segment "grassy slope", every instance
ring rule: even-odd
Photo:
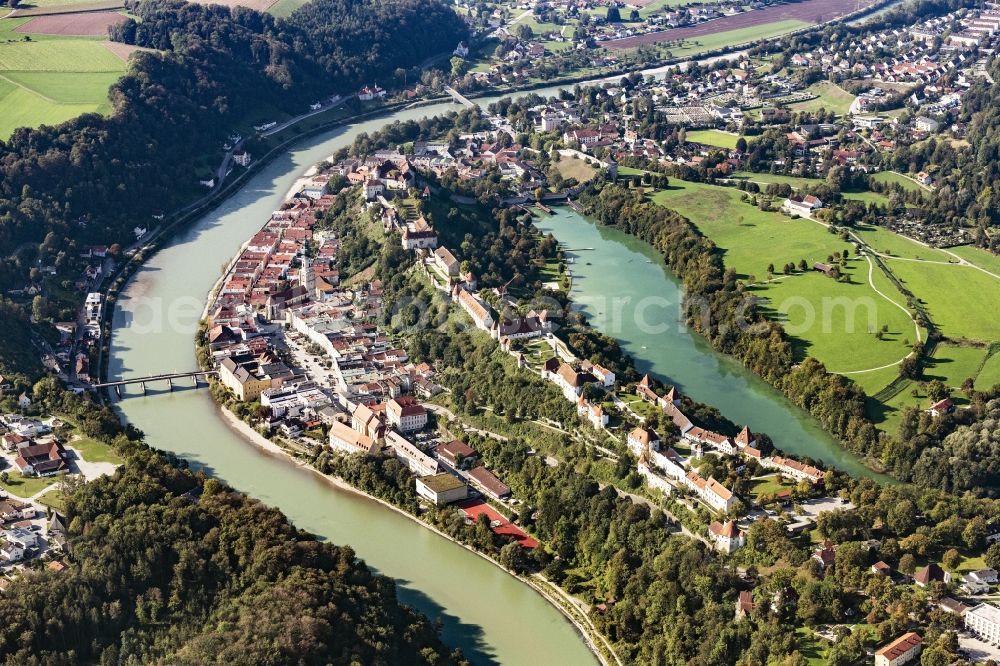
[[[877,181],[889,183],[895,183],[900,185],[905,189],[909,190],[920,191],[924,189],[916,182],[894,171],[886,171],[873,174],[873,179]]]
[[[125,72],[125,64],[102,45],[103,38],[65,37],[32,34],[29,41],[25,41],[25,35],[13,31],[29,19],[2,19],[0,23],[0,108],[0,138],[6,138],[16,127],[59,123],[87,112],[109,113],[111,109],[107,89]]]
[[[1000,274],[1000,257],[987,250],[970,246],[962,246],[958,247],[949,248],[949,251],[972,263],[992,272],[996,274]]]
[[[851,259],[846,270],[852,277],[851,283],[841,283],[815,272],[799,273],[753,287],[755,295],[768,299],[765,306],[774,318],[785,323],[794,338],[799,355],[811,355],[825,363],[830,370],[843,372],[870,368],[898,361],[905,353],[902,339],[914,339],[913,327],[906,314],[877,295],[867,284],[868,265],[861,259]],[[767,279],[766,266],[773,262],[779,270],[783,264],[804,259],[810,265],[850,246],[814,223],[806,220],[792,220],[777,213],[761,211],[739,201],[739,192],[734,189],[674,180],[669,190],[654,194],[654,200],[687,216],[722,249],[724,261],[742,276],[753,275],[760,281]],[[889,330],[882,341],[876,339],[872,332],[885,325]]]
[[[554,164],[564,179],[574,178],[581,183],[591,180],[596,174],[596,169],[585,161],[577,158],[568,157],[564,157]]]
[[[1000,340],[1000,330],[993,309],[982,307],[987,303],[1000,303],[1000,281],[968,266],[948,265],[889,259],[887,263],[893,272],[927,307],[934,321],[947,337],[965,337],[982,341]]]
[[[847,113],[855,97],[832,82],[826,81],[820,81],[809,86],[808,91],[818,96],[814,99],[789,105],[790,109],[797,111],[816,111],[823,109],[843,115]]]
[[[983,390],[991,388],[995,385],[1000,384],[1000,352],[990,357],[983,366],[975,382],[975,388],[978,390]]]
[[[861,226],[856,231],[857,235],[868,244],[877,252],[897,257],[930,261],[946,261],[953,260],[947,254],[939,250],[922,245],[887,229],[870,226]]]
[[[735,177],[758,183],[758,185],[777,184],[786,183],[794,189],[798,189],[822,182],[817,178],[800,177],[778,174],[760,173],[748,171],[737,171],[732,175]]]

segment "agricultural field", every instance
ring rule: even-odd
[[[111,113],[108,89],[125,72],[125,61],[105,46],[104,35],[88,37],[25,33],[32,23],[50,30],[76,30],[66,17],[80,15],[56,15],[33,18],[0,19],[0,106],[5,110],[0,116],[0,138],[7,138],[17,127],[59,123],[88,112]],[[95,24],[118,20],[98,12],[90,15]],[[94,30],[84,22],[82,30]]]
[[[695,130],[686,132],[686,141],[693,142],[728,149],[734,149],[739,137],[733,134],[713,129],[707,130]]]
[[[75,14],[53,14],[36,16],[16,28],[15,32],[26,34],[69,36],[106,37],[109,27],[127,20],[125,16],[116,12],[107,11],[105,12],[90,12]]]
[[[788,262],[796,264],[802,259],[811,267],[814,262],[826,262],[829,255],[852,249],[852,245],[828,233],[822,226],[806,220],[793,220],[775,212],[764,212],[740,201],[740,192],[736,189],[674,180],[669,189],[656,193],[652,199],[685,215],[720,248],[724,262],[745,279],[754,276],[752,291],[764,300],[763,307],[769,316],[784,324],[800,357],[812,356],[824,362],[832,372],[853,372],[895,363],[905,356],[916,335],[914,326],[907,312],[874,291],[868,283],[868,265],[866,259],[852,256],[841,270],[850,276],[850,282],[840,282],[811,269],[786,276],[781,274],[781,267]],[[776,265],[777,273],[770,281],[766,271],[769,263]],[[901,301],[903,297],[894,292],[887,292]],[[875,336],[885,327],[880,340]]]
[[[854,200],[863,202],[867,205],[873,203],[882,207],[887,207],[889,203],[888,197],[880,193],[864,190],[866,191],[850,191],[842,192],[842,196],[847,200]]]
[[[788,105],[789,110],[803,112],[813,112],[823,109],[842,115],[847,114],[855,96],[842,89],[835,84],[828,81],[820,81],[809,86],[806,91],[818,96],[813,99]]]
[[[309,0],[278,0],[269,7],[267,12],[277,17],[287,17],[298,8],[307,4]]]
[[[952,389],[960,389],[963,382],[967,379],[976,377],[987,356],[987,349],[983,347],[967,347],[941,344],[935,351],[933,358],[928,360],[923,373],[927,381],[938,379]]]
[[[898,184],[907,190],[916,191],[921,191],[926,189],[913,179],[893,171],[884,171],[872,175],[872,179],[879,182]]]
[[[857,3],[851,3],[844,0],[807,0],[803,2],[773,6],[758,10],[745,12],[713,20],[697,26],[669,30],[604,42],[603,45],[610,50],[635,48],[639,46],[671,41],[706,37],[715,33],[744,31],[748,35],[746,39],[729,41],[728,44],[737,44],[742,42],[766,37],[770,26],[780,23],[785,25],[796,24],[800,27],[830,20],[853,11],[857,8]],[[872,0],[865,0],[862,5],[871,4]],[[785,32],[796,29],[788,28]]]
[[[124,8],[124,2],[120,0],[24,0],[19,3],[14,15],[18,17],[57,14],[66,14],[85,11],[94,11],[98,9],[116,10]]]
[[[806,22],[794,20],[779,21],[728,30],[724,30],[721,22],[726,21],[729,17],[706,22],[705,26],[709,26],[709,30],[697,35],[669,37],[665,39],[672,44],[666,48],[664,54],[668,57],[677,57],[694,55],[730,46],[783,35],[808,26]],[[701,31],[704,26],[689,27],[643,36],[650,37],[684,31]],[[616,42],[603,42],[604,47],[611,48]],[[641,37],[627,38],[633,40],[643,39]],[[723,30],[722,32],[714,32],[714,30]],[[656,40],[661,43],[666,40]],[[679,40],[678,46],[674,40]]]

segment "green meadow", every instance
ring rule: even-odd
[[[893,171],[885,171],[874,174],[872,177],[875,181],[887,183],[892,183],[897,184],[907,190],[920,191],[925,189],[919,183],[903,175]]]
[[[740,191],[730,188],[673,180],[669,189],[653,194],[653,200],[686,216],[718,246],[725,263],[745,279],[754,276],[752,292],[763,300],[762,306],[767,315],[785,326],[791,336],[798,357],[814,356],[835,373],[864,370],[897,362],[905,355],[916,334],[908,313],[886,300],[872,289],[868,282],[868,262],[851,254],[842,271],[851,277],[849,282],[840,282],[811,269],[814,262],[827,262],[828,256],[853,249],[852,245],[829,233],[824,227],[809,220],[793,220],[776,212],[765,212],[740,201]],[[810,269],[787,276],[781,274],[782,265],[790,262],[796,265],[804,259]],[[776,275],[768,281],[767,264],[775,264]],[[888,295],[902,304],[903,299],[896,291],[886,291]],[[883,326],[887,329],[879,340],[875,335]]]
[[[1000,339],[1000,329],[995,310],[987,305],[1000,302],[1000,279],[992,277],[970,266],[951,265],[887,258],[886,263],[899,280],[926,306],[934,322],[946,336],[953,338],[966,338],[986,342]]]
[[[700,130],[688,131],[685,139],[689,142],[694,142],[727,149],[734,149],[739,137],[729,133],[717,130],[712,129],[708,130]]]
[[[816,98],[802,102],[790,104],[789,109],[796,111],[814,112],[823,109],[842,115],[847,114],[855,96],[829,81],[820,81],[808,86],[807,91],[817,96]]]

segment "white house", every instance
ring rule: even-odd
[[[386,413],[389,424],[395,427],[401,432],[417,431],[425,427],[428,421],[427,410],[412,397],[408,396],[403,396],[390,400],[386,406]]]
[[[652,429],[641,427],[637,427],[627,434],[627,445],[629,450],[638,457],[647,451],[659,451],[661,440],[658,434]]]
[[[735,503],[736,499],[732,492],[712,477],[707,480],[703,479],[698,473],[692,470],[685,475],[685,484],[692,490],[707,504],[715,510],[725,513],[729,511]]]
[[[600,430],[606,428],[608,421],[608,416],[604,411],[600,404],[591,403],[581,396],[578,400],[577,405],[577,412],[579,416],[587,421],[596,429]]]
[[[373,439],[365,434],[357,431],[337,420],[330,424],[329,439],[330,446],[335,450],[350,454],[355,453],[362,453],[368,455],[374,455],[378,449],[377,445]]]
[[[637,468],[638,473],[645,478],[647,485],[652,488],[656,489],[668,495],[673,491],[672,485],[664,478],[655,472],[655,471],[644,459],[640,459]]]
[[[783,206],[784,210],[790,214],[798,215],[801,217],[809,217],[814,211],[823,207],[823,202],[813,195],[809,195],[802,197],[795,195],[785,200]]]
[[[778,456],[763,459],[761,463],[763,467],[776,469],[782,473],[793,478],[798,481],[807,480],[813,483],[817,483],[823,479],[823,472],[817,468],[791,459]]]
[[[438,461],[424,453],[414,445],[396,432],[389,431],[385,437],[385,443],[392,450],[396,457],[405,463],[410,471],[419,476],[427,476],[435,474],[439,471]]]
[[[433,264],[445,278],[457,277],[460,270],[460,264],[451,251],[444,247],[438,247],[432,255],[432,260]]]
[[[734,521],[730,520],[723,523],[716,521],[712,522],[708,529],[709,537],[717,549],[722,552],[729,554],[734,552],[745,544],[745,536]]]
[[[470,292],[457,286],[453,292],[453,297],[467,314],[472,318],[477,328],[487,331],[489,331],[493,328],[494,320],[488,306],[476,296]]]

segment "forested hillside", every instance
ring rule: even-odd
[[[108,119],[91,113],[56,127],[17,130],[6,143],[0,142],[0,294],[31,283],[30,268],[49,264],[59,271],[55,283],[75,278],[74,259],[85,246],[130,242],[135,225],[151,225],[153,211],[169,211],[199,195],[193,160],[216,152],[241,119],[266,102],[270,108],[297,114],[318,98],[389,78],[396,67],[412,67],[432,55],[449,51],[467,34],[463,21],[441,0],[382,2],[370,0],[318,0],[286,20],[246,9],[172,2],[141,2],[135,9],[142,22],[128,21],[112,29],[112,38],[158,50],[137,52],[131,57],[129,71],[110,91],[115,113]],[[23,369],[4,344],[0,351],[0,371]]]
[[[105,477],[79,488],[68,502],[68,568],[60,572],[47,570],[19,577],[0,599],[0,656],[5,664],[128,664],[151,663],[202,664],[462,664],[462,658],[447,651],[427,618],[399,604],[392,580],[372,573],[348,548],[318,542],[313,536],[297,531],[280,512],[172,465],[158,454],[140,449],[114,477]]]

